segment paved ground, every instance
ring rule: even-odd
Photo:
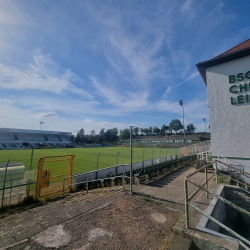
[[[70,195],[60,201],[29,209],[0,219],[0,250],[5,249],[7,245],[22,241],[26,241],[22,244],[17,246],[13,245],[13,249],[46,249],[39,242],[39,236],[47,237],[53,232],[59,232],[56,236],[46,240],[53,243],[56,237],[58,242],[62,242],[59,236],[62,235],[63,239],[67,238],[71,243],[67,246],[60,246],[64,249],[84,250],[95,249],[159,249],[170,235],[170,229],[175,221],[180,217],[184,209],[184,176],[194,171],[194,168],[184,167],[166,175],[156,177],[156,178],[141,185],[134,187],[134,191],[138,192],[136,196],[128,196],[131,198],[124,198],[125,193],[118,190],[94,193],[88,195],[84,192],[80,192]],[[204,172],[199,177],[199,181],[204,180]],[[190,187],[190,194],[196,187]],[[156,200],[161,202],[154,202],[151,200]],[[140,196],[150,196],[145,198]],[[138,237],[138,241],[133,240]]]
[[[184,194],[184,177],[191,173],[195,171],[195,168],[186,166],[188,167],[177,169],[177,170],[166,175],[158,176],[155,178],[138,186],[133,190],[137,192],[141,195],[146,195],[153,199],[159,200],[172,208],[179,210],[184,211],[185,208],[184,203],[185,199]],[[205,181],[205,177],[204,173],[197,173],[195,176],[195,180],[200,183]],[[189,194],[193,193],[197,188],[193,184],[188,185],[189,190]],[[209,172],[208,177],[212,176]]]

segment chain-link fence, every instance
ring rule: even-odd
[[[116,174],[122,172],[123,167],[118,167],[125,165],[125,171],[129,171],[130,157],[130,151],[126,148],[119,148],[73,149],[47,149],[41,150],[39,149],[30,151],[28,150],[0,150],[0,206],[7,205],[13,205],[20,202],[26,197],[31,196],[35,194],[36,187],[38,163],[42,155],[43,156],[66,155],[68,154],[75,155],[72,168],[72,173],[73,175],[90,171],[103,169],[113,167],[108,173]],[[133,148],[133,169],[141,168],[168,161],[177,157],[196,154],[202,150],[210,148],[210,143],[206,142],[189,146],[185,148],[163,148],[146,149]],[[63,183],[64,174],[66,174],[68,166],[67,162],[58,161],[57,163],[52,163],[46,162],[43,167],[43,170],[51,170],[55,176],[58,176],[57,180],[60,179],[60,183]],[[55,179],[50,179],[50,185],[57,185]],[[103,170],[104,175],[108,174]]]
[[[37,161],[38,159],[27,159],[23,159],[19,161],[6,160],[8,162],[0,162],[0,207],[8,205],[14,205],[23,201],[24,198],[30,195],[34,195],[35,193],[36,184],[37,170],[37,166],[33,167],[33,161]]]

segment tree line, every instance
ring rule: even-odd
[[[83,128],[82,128],[78,131],[76,136],[72,135],[70,137],[71,141],[75,143],[96,143],[101,144],[105,141],[106,142],[114,142],[118,140],[118,139],[122,140],[131,138],[130,137],[130,130],[126,128],[122,130],[119,132],[117,128],[109,129],[105,131],[104,127],[100,131],[98,135],[95,131],[96,130],[92,130],[90,134],[85,134],[85,132]],[[176,133],[179,130],[184,128],[183,125],[179,119],[173,119],[167,127],[164,123],[161,128],[158,128],[157,126],[145,128],[134,127],[133,130],[133,137],[138,136],[140,131],[140,135],[165,135],[165,131],[167,130],[172,131],[173,129]],[[186,127],[185,130],[191,133],[195,132],[196,128],[193,123],[189,123]]]
[[[72,135],[70,137],[71,141],[75,143],[95,143],[102,144],[104,141],[108,142],[112,142],[117,141],[119,137],[118,134],[118,129],[116,128],[105,130],[103,127],[100,131],[98,135],[95,131],[96,130],[92,130],[90,134],[85,134],[85,132],[83,128],[82,128],[77,132],[76,136]]]

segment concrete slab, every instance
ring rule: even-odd
[[[57,248],[67,246],[71,241],[71,235],[67,233],[67,232],[63,230],[63,225],[56,225],[32,237],[32,240],[36,241],[38,244],[44,247],[49,248]]]
[[[178,235],[175,235],[174,237],[168,245],[167,248],[169,250],[194,250],[199,248],[195,247],[193,242],[191,241],[193,240],[187,239]]]

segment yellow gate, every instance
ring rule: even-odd
[[[187,147],[183,147],[183,156],[187,156]]]
[[[36,200],[40,197],[63,191],[63,181],[66,175],[67,176],[72,176],[72,171],[74,155],[63,155],[61,156],[55,156],[41,157],[38,163],[37,180],[35,199]],[[73,188],[72,187],[72,178],[70,178],[66,181],[68,181],[67,185],[65,188],[65,190]]]

